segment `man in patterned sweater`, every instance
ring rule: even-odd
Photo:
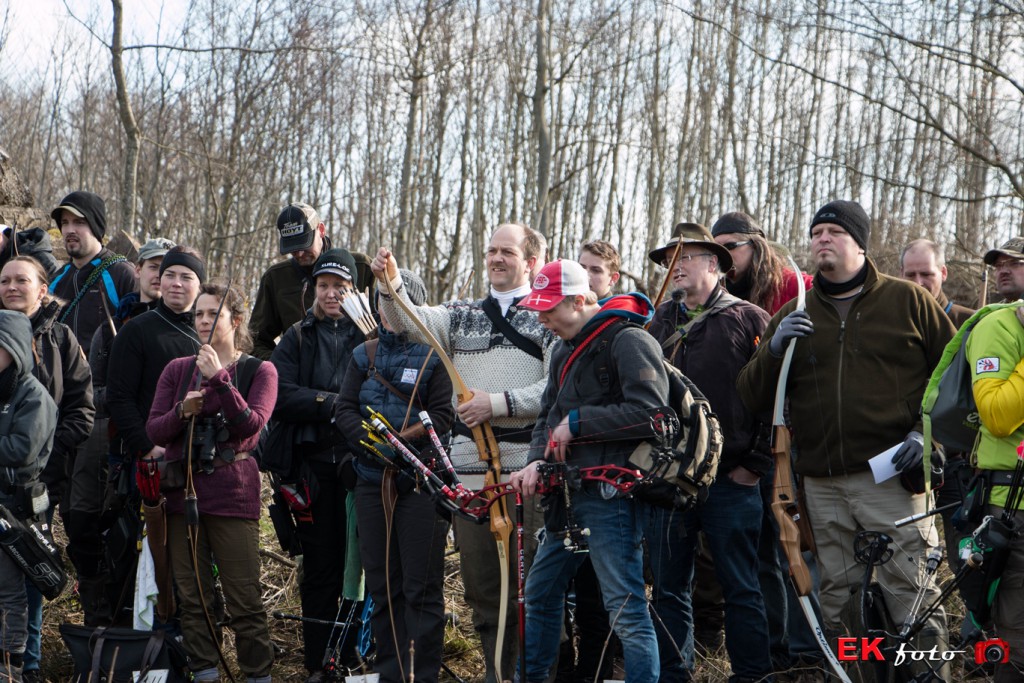
[[[544,260],[546,245],[543,236],[523,224],[502,224],[492,235],[485,255],[490,295],[477,301],[454,301],[435,306],[411,306],[441,344],[472,393],[472,397],[456,408],[460,419],[453,427],[455,437],[451,450],[452,461],[465,485],[476,490],[483,486],[485,467],[468,430],[489,421],[500,444],[502,474],[518,471],[525,465],[532,429],[538,415],[549,363],[552,335],[539,323],[537,314],[518,305],[530,291],[530,275]],[[499,631],[500,583],[496,542],[488,526],[454,519],[466,599],[474,612],[474,625],[483,643],[488,683],[498,681],[494,658]],[[513,678],[516,640],[514,597],[510,595],[500,665],[502,679]],[[378,250],[371,267],[378,280],[390,279],[398,296],[411,305],[402,283],[394,256],[385,248]],[[425,342],[408,316],[388,296],[381,296],[380,307],[397,332],[408,332],[415,341]],[[528,564],[536,549],[535,532],[544,522],[539,505],[527,505],[524,522]]]

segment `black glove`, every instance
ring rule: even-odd
[[[769,342],[769,351],[776,356],[782,356],[788,343],[791,339],[805,337],[813,333],[813,324],[806,311],[795,310],[782,319]]]
[[[924,448],[923,435],[917,431],[911,431],[907,436],[904,442],[893,456],[891,460],[898,472],[910,471],[921,467],[923,458]]]

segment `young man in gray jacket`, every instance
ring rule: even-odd
[[[530,445],[527,467],[512,475],[511,484],[528,497],[537,493],[541,462],[563,462],[573,466],[626,465],[630,455],[651,433],[649,412],[668,403],[670,385],[657,343],[639,326],[652,316],[652,306],[644,295],[635,294],[613,297],[601,307],[590,290],[586,271],[576,262],[561,260],[544,265],[522,307],[538,311],[541,323],[560,338],[552,352],[550,371]],[[626,682],[657,681],[659,673],[658,644],[646,602],[641,544],[648,505],[632,497],[606,495],[597,482],[585,482],[569,495],[575,521],[589,532],[590,554],[608,613],[615,614],[614,629],[623,643]],[[557,654],[565,590],[585,555],[568,551],[560,538],[557,505],[545,514],[546,530],[526,582],[526,677],[528,681],[545,681]]]

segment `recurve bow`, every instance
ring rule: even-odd
[[[810,572],[803,558],[801,544],[800,511],[794,485],[791,464],[791,440],[784,414],[787,383],[796,343],[795,337],[788,342],[780,371],[776,390],[773,414],[772,454],[774,461],[773,499],[771,507],[779,527],[779,540],[789,565],[789,573],[805,618],[826,658],[839,679],[845,683],[852,683],[834,653],[815,614],[809,597],[813,590],[813,584]],[[795,273],[798,286],[797,310],[804,310],[806,293],[802,274],[796,262],[789,256],[790,265]],[[805,524],[804,528],[809,532],[810,526]],[[813,539],[806,538],[809,546]]]
[[[511,537],[513,524],[508,512],[508,505],[503,495],[490,505],[490,528],[496,539],[501,583],[498,628],[494,665],[498,681],[503,681],[501,663],[507,616],[510,585],[508,562],[511,552]],[[416,314],[395,291],[388,273],[384,273],[385,286],[389,296],[408,317],[437,355],[451,378],[457,401],[460,405],[472,398],[472,393],[456,369],[453,362],[442,345]],[[497,496],[497,484],[501,484],[501,466],[499,446],[489,421],[471,428],[472,437],[478,451],[480,460],[487,464],[484,486],[496,486],[493,490]]]

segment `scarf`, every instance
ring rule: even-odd
[[[868,273],[868,266],[866,260],[861,269],[850,279],[844,282],[835,283],[825,279],[819,270],[814,277],[814,287],[819,291],[830,297],[834,297],[851,291],[864,284]]]

